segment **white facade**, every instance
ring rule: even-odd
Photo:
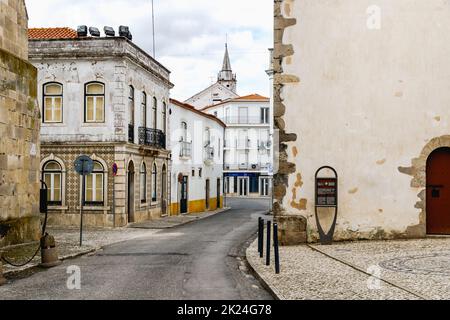
[[[203,111],[219,118],[227,125],[225,136],[225,154],[224,158],[225,188],[227,194],[242,196],[256,195],[263,196],[270,196],[271,180],[273,173],[273,114],[270,99],[255,94],[230,100],[204,109]]]
[[[207,106],[210,106],[227,100],[232,99],[239,97],[237,94],[226,87],[222,84],[217,82],[211,86],[190,98],[184,102],[193,106],[198,109],[201,109]]]
[[[122,37],[108,38],[43,39],[30,41],[30,60],[38,70],[38,89],[39,103],[42,111],[41,150],[41,164],[42,176],[49,185],[50,223],[57,225],[77,225],[79,221],[79,211],[81,200],[81,178],[74,172],[74,160],[81,155],[89,155],[96,163],[96,172],[86,178],[85,200],[86,226],[120,226],[168,215],[169,193],[170,152],[167,147],[169,90],[174,86],[170,83],[170,72],[133,43]],[[113,165],[117,165],[117,174],[112,172]]]
[[[315,172],[324,165],[334,167],[339,176],[338,191],[338,216],[335,239],[381,239],[415,237],[450,233],[450,193],[448,187],[450,179],[449,92],[449,48],[450,6],[447,1],[435,0],[419,1],[395,0],[368,1],[364,0],[344,1],[277,1],[275,3],[276,26],[275,53],[275,102],[281,130],[285,131],[284,136],[285,163],[280,164],[281,176],[277,181],[288,180],[288,186],[278,185],[280,214],[303,217],[307,221],[308,241],[317,240],[318,230],[315,218]],[[323,222],[328,225],[334,216],[323,214]],[[434,159],[443,159],[439,167]]]
[[[172,215],[194,213],[217,209],[223,207],[223,149],[225,126],[219,119],[197,110],[192,106],[171,99],[170,108],[170,118],[171,128],[170,147],[172,151],[172,170],[171,174],[172,186],[171,192],[172,196]]]

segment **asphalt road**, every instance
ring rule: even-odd
[[[254,235],[257,229],[257,218],[267,211],[269,202],[264,200],[228,200],[228,204],[233,210],[183,226],[159,232],[148,237],[112,245],[92,255],[68,261],[56,268],[36,273],[28,277],[14,280],[0,288],[0,299],[69,299],[82,300],[87,299],[144,300],[238,300],[242,299],[263,300],[272,298],[261,286],[259,282],[246,269],[244,259],[244,246]],[[70,276],[67,272],[70,265],[79,267],[81,278],[81,289],[70,290],[67,285]]]

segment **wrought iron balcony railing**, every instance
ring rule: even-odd
[[[152,147],[160,149],[166,149],[166,135],[161,130],[153,129],[143,127],[139,127],[139,143],[140,145]]]
[[[180,141],[180,157],[184,158],[188,158],[192,156],[192,142],[190,142]]]

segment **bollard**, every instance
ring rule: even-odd
[[[264,222],[263,218],[260,217],[258,221],[258,251],[260,255],[260,258],[263,258],[264,250]]]
[[[276,222],[274,225],[274,246],[275,264],[275,270],[276,274],[280,274],[280,268],[279,249],[278,230],[278,225]]]
[[[266,266],[270,266],[270,255],[271,237],[271,221],[268,221],[267,224],[267,249],[266,262]]]

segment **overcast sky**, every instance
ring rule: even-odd
[[[269,81],[265,72],[269,63],[268,48],[273,47],[273,0],[154,0],[156,27],[156,58],[172,72],[171,79],[175,86],[171,97],[182,100],[188,98],[215,82],[222,65],[225,42],[227,33],[233,71],[238,75],[238,94],[243,95],[252,93],[269,94]],[[102,32],[104,25],[112,26],[117,30],[119,25],[128,25],[134,37],[133,41],[148,52],[152,53],[151,0],[26,0],[30,20],[29,27],[60,27],[65,26],[75,28],[79,25],[97,26]]]

